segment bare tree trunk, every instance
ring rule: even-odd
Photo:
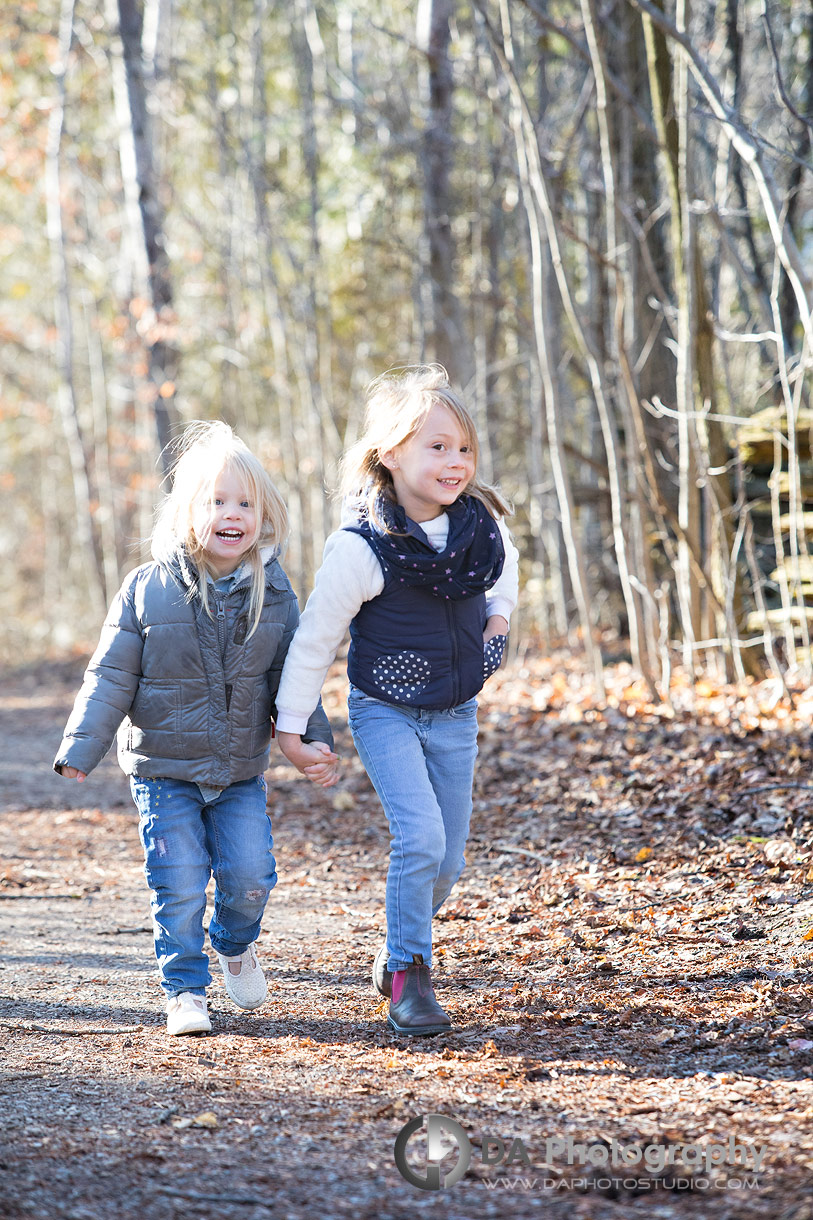
[[[110,602],[120,583],[119,557],[117,551],[116,507],[110,463],[108,403],[103,350],[94,322],[96,317],[95,303],[86,290],[82,295],[82,308],[93,414],[93,442],[95,481],[98,492],[98,508],[97,513],[105,597],[106,602]]]
[[[54,67],[57,90],[49,121],[45,178],[47,224],[54,292],[54,312],[58,366],[60,378],[57,390],[57,400],[72,476],[76,514],[76,537],[84,562],[91,613],[98,618],[103,612],[106,604],[101,576],[102,567],[100,548],[93,520],[94,493],[89,459],[77,409],[73,368],[73,332],[68,271],[62,213],[61,153],[65,107],[65,81],[70,59],[73,40],[74,0],[63,0],[60,14],[59,57]]]
[[[653,112],[665,154],[672,220],[672,246],[678,313],[676,394],[678,413],[678,522],[681,532],[678,542],[678,592],[684,644],[684,664],[690,673],[694,667],[693,647],[700,631],[700,594],[691,569],[689,551],[700,552],[700,509],[694,455],[697,444],[693,420],[695,372],[693,356],[694,278],[693,240],[687,181],[690,170],[688,146],[688,75],[684,59],[679,60],[677,85],[673,86],[672,64],[665,38],[659,29],[648,19],[645,23]],[[686,0],[678,0],[679,26],[687,20]]]
[[[342,444],[330,407],[332,376],[330,360],[331,338],[330,297],[325,283],[320,228],[321,195],[319,183],[320,161],[319,131],[326,126],[324,109],[328,86],[324,46],[313,0],[299,0],[298,8],[301,26],[294,31],[294,46],[300,84],[300,93],[304,133],[303,151],[308,192],[309,246],[299,295],[302,330],[300,358],[301,371],[302,427],[308,459],[315,466],[309,477],[311,531],[309,540],[312,551],[311,564],[313,571],[319,566],[325,539],[330,528],[329,505],[324,494],[328,467],[337,462]]]
[[[646,651],[647,634],[643,629],[642,612],[646,614],[648,607],[641,605],[635,595],[630,577],[625,530],[626,519],[624,493],[619,462],[621,448],[600,362],[591,352],[589,364],[603,434],[608,468],[612,510],[613,535],[621,585],[629,622],[630,645],[634,663],[655,694],[650,658]],[[622,277],[619,266],[620,244],[617,234],[616,174],[613,156],[614,141],[611,134],[604,59],[598,32],[598,17],[594,0],[582,0],[582,9],[597,93],[597,112],[605,193],[605,217],[607,262],[612,271],[614,287],[614,329],[617,348],[624,352],[623,318],[625,306]]]
[[[767,309],[770,295],[770,285],[764,269],[763,260],[757,249],[753,222],[743,172],[743,159],[734,147],[730,153],[731,173],[742,218],[741,223],[744,236],[752,261],[753,280]],[[735,112],[740,113],[743,83],[742,72],[742,38],[740,30],[739,0],[726,0],[726,40],[729,53],[729,62],[733,88],[732,104]]]
[[[455,289],[455,245],[452,230],[453,209],[450,176],[454,147],[452,128],[452,99],[453,85],[449,51],[451,32],[450,24],[455,10],[455,0],[418,0],[417,42],[426,55],[427,69],[428,115],[423,141],[423,176],[426,237],[432,310],[429,344],[432,355],[446,367],[452,381],[459,386],[466,386],[474,373],[460,306]]]
[[[179,356],[172,340],[175,321],[169,263],[164,236],[164,209],[161,201],[148,102],[152,82],[143,57],[144,10],[139,0],[106,0],[108,22],[112,31],[111,52],[115,108],[119,124],[120,157],[133,264],[133,296],[140,297],[146,307],[139,319],[138,332],[144,345],[148,369],[147,384],[155,425],[156,436],[165,471],[172,460],[168,447],[177,421],[174,399]]]
[[[717,400],[713,360],[713,331],[701,257],[694,236],[690,202],[693,197],[688,102],[688,67],[684,48],[677,46],[678,84],[675,88],[669,51],[663,31],[646,15],[644,21],[654,113],[663,148],[672,208],[672,235],[678,315],[676,397],[678,407],[679,495],[678,585],[684,629],[684,661],[690,664],[689,651],[704,629],[701,615],[716,620],[716,638],[732,643],[723,645],[730,677],[744,665],[756,677],[759,669],[747,653],[743,659],[737,647],[737,625],[726,618],[725,606],[730,600],[736,617],[742,618],[736,568],[731,569],[728,560],[734,540],[732,495],[726,470],[726,446],[716,414]],[[692,575],[697,558],[705,549],[709,549],[708,584]],[[705,486],[707,529],[704,543],[702,525],[702,502],[698,487],[700,472]],[[688,26],[688,0],[679,0],[678,17],[683,27]],[[695,423],[698,400],[706,416],[701,427]],[[713,599],[703,608],[702,592],[713,592]],[[725,586],[731,580],[735,581],[730,599]]]
[[[479,436],[481,465],[486,478],[494,479],[494,453],[499,451],[498,439],[499,421],[493,391],[497,373],[497,345],[500,325],[499,312],[495,307],[498,284],[499,253],[502,246],[502,226],[493,223],[497,192],[494,187],[498,176],[495,170],[496,150],[488,132],[488,115],[490,105],[477,90],[476,115],[472,124],[477,133],[476,153],[471,157],[474,164],[472,176],[475,199],[471,224],[471,273],[467,293],[471,301],[471,331],[473,335],[472,349],[474,372],[469,397]]]
[[[603,699],[605,691],[601,653],[593,638],[593,627],[587,578],[580,539],[576,529],[573,496],[565,456],[558,388],[558,363],[549,349],[548,340],[552,330],[552,278],[558,276],[561,293],[560,256],[536,136],[527,111],[527,104],[512,69],[514,54],[508,0],[501,0],[500,7],[504,45],[494,44],[494,48],[507,72],[512,101],[512,125],[516,143],[522,189],[525,196],[532,252],[534,327],[543,386],[550,461],[557,492],[570,573],[579,614],[584,645],[591,664],[598,694]],[[543,228],[548,241],[542,242]]]
[[[310,573],[304,557],[305,488],[300,470],[299,439],[297,435],[292,387],[293,379],[290,356],[289,321],[283,308],[275,269],[276,255],[273,226],[268,207],[265,144],[265,132],[268,119],[268,103],[266,94],[263,32],[270,0],[255,0],[255,22],[253,36],[253,126],[248,167],[254,202],[260,275],[263,294],[263,314],[272,354],[270,383],[271,401],[276,410],[281,459],[291,526],[289,570],[299,594],[304,594]]]
[[[786,418],[786,437],[781,435],[779,425],[776,431],[774,472],[772,478],[772,515],[780,588],[787,618],[785,629],[789,663],[794,666],[798,660],[793,619],[798,613],[804,672],[809,682],[811,664],[809,627],[800,562],[801,554],[808,550],[803,520],[803,500],[800,468],[798,415],[805,377],[799,375],[794,393],[791,386],[788,355],[782,328],[780,278],[780,268],[777,261],[771,298],[774,314],[780,384]],[[779,497],[785,448],[787,452],[789,541],[789,555],[785,558]],[[804,370],[807,353],[806,336],[801,349],[800,369]]]
[[[658,149],[656,132],[646,128],[626,106],[620,113],[622,137],[629,163],[625,184],[619,191],[619,202],[636,239],[630,246],[626,264],[628,287],[627,347],[634,356],[630,370],[639,402],[650,402],[665,395],[665,387],[676,383],[675,356],[670,347],[674,339],[670,305],[666,289],[670,276],[670,261],[665,238],[665,204],[658,186]],[[624,55],[624,78],[634,96],[645,95],[648,90],[648,72],[644,36],[639,17],[626,5],[622,15],[624,23],[622,37],[607,48],[608,55]],[[671,464],[674,446],[674,432],[667,418],[642,412],[643,433],[652,452]],[[676,488],[663,478],[659,485],[664,501],[676,510]]]
[[[660,660],[663,696],[668,692],[660,634],[661,624],[657,599],[656,554],[650,543],[653,530],[663,528],[646,489],[645,468],[638,451],[638,431],[650,449],[668,447],[665,423],[642,409],[642,400],[650,400],[674,380],[674,358],[664,341],[669,327],[666,321],[667,305],[662,289],[666,259],[658,215],[660,203],[656,195],[656,143],[653,134],[627,106],[614,108],[613,125],[618,161],[616,192],[619,215],[626,218],[626,236],[615,256],[623,310],[614,314],[620,378],[617,392],[624,425],[627,494],[630,518],[629,535],[631,580],[641,600],[642,629],[650,667]],[[618,15],[620,36],[604,39],[609,84],[611,71],[628,86],[632,97],[639,97],[648,90],[643,30],[637,14],[625,4]]]

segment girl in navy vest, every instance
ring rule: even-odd
[[[436,1000],[431,981],[432,919],[462,872],[471,811],[473,770],[477,751],[477,693],[500,662],[517,593],[517,553],[501,520],[510,510],[500,493],[477,478],[478,444],[473,420],[439,365],[383,375],[369,387],[364,435],[343,459],[345,519],[326,544],[322,566],[287,657],[278,694],[277,732],[283,753],[302,770],[307,763],[300,739],[348,626],[352,637],[348,658],[350,724],[354,742],[387,815],[392,838],[386,890],[387,937],[372,966],[376,991],[390,998],[388,1023],[402,1035],[438,1034],[452,1027],[449,1017]]]

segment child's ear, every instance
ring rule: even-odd
[[[390,471],[397,470],[399,466],[394,448],[380,453],[379,458],[380,461],[383,466]]]

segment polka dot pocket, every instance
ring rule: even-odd
[[[500,666],[507,641],[507,636],[503,635],[496,635],[489,640],[484,648],[484,660],[483,681],[487,680]]]
[[[414,699],[428,684],[431,674],[431,667],[427,659],[416,653],[404,651],[379,657],[373,664],[373,679],[376,687],[391,699],[400,702],[411,703]]]

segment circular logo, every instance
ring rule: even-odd
[[[394,1158],[400,1174],[411,1184],[422,1190],[436,1190],[452,1186],[462,1178],[469,1166],[471,1158],[471,1146],[467,1134],[460,1124],[445,1115],[431,1114],[424,1116],[419,1116],[406,1124],[395,1139]],[[410,1139],[426,1125],[426,1167],[424,1176],[407,1163],[407,1149]],[[452,1150],[447,1141],[450,1135],[458,1151],[457,1161],[445,1175],[441,1177],[442,1163]]]

